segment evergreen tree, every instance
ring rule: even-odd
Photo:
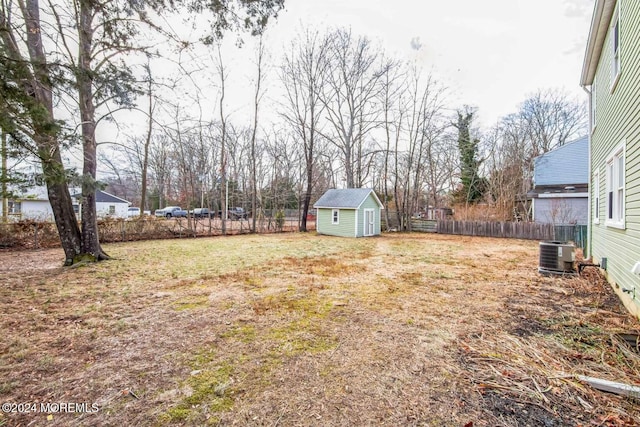
[[[467,107],[464,111],[457,111],[457,122],[452,125],[458,129],[458,146],[460,154],[461,171],[460,175],[462,186],[460,190],[456,192],[455,197],[459,202],[466,203],[476,203],[481,200],[484,194],[485,186],[485,180],[479,176],[479,170],[482,162],[478,158],[478,150],[479,140],[471,137],[470,129],[475,111]]]

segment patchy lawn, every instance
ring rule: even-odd
[[[633,384],[640,383],[640,356],[617,333],[640,332],[638,322],[627,314],[607,286],[591,271],[588,278],[564,279],[537,275],[538,242],[419,234],[393,234],[371,239],[347,239],[301,234],[280,234],[182,240],[152,241],[107,245],[105,250],[117,259],[73,269],[61,269],[63,255],[60,249],[0,254],[0,403],[87,403],[85,413],[35,412],[24,414],[0,414],[0,425],[124,425],[324,425],[537,426],[622,426],[640,423],[640,405],[631,399],[595,391],[575,378],[580,374]]]

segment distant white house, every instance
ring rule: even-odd
[[[24,220],[53,221],[53,211],[48,198],[47,190],[45,186],[34,186],[24,192],[14,199],[9,200],[8,207],[9,217],[13,220]],[[128,209],[130,202],[103,191],[97,189],[96,194],[96,210],[99,218],[111,217],[118,218],[126,218]],[[71,189],[70,193],[73,201],[74,210],[79,219],[81,206],[81,195],[79,189]],[[0,216],[2,213],[2,207],[0,203]]]
[[[96,210],[98,218],[104,218],[108,217],[115,218],[128,218],[128,209],[131,203],[123,199],[101,190],[96,190]],[[80,204],[81,198],[81,194],[72,194],[72,198],[74,201],[74,207],[76,203]]]
[[[588,199],[589,164],[588,151],[588,137],[585,136],[535,158],[534,163],[534,188],[528,194],[533,204],[533,220],[537,223],[550,223],[558,225],[566,225],[571,224],[586,225],[588,221],[589,204]]]
[[[45,186],[34,186],[23,192],[13,199],[9,199],[8,204],[8,211],[9,217],[13,220],[24,220],[53,221],[53,211],[48,199],[47,190]],[[0,213],[2,213],[2,206],[0,206]]]

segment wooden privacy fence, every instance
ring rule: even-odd
[[[540,240],[554,240],[554,224],[545,224],[525,222],[502,222],[480,221],[451,221],[438,221],[437,228],[437,232],[443,234],[450,234],[493,237],[512,238]]]
[[[446,234],[476,236],[541,240],[573,241],[576,245],[584,250],[587,244],[587,225],[559,225],[524,222],[507,222],[473,221],[435,220],[429,220],[413,218],[411,222],[411,230],[418,232],[430,232]]]

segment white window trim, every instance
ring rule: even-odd
[[[600,222],[600,176],[599,171],[595,171],[593,178],[593,185],[594,189],[593,192],[594,196],[593,211],[593,224],[599,224]]]
[[[625,229],[626,193],[626,141],[614,149],[607,158],[605,163],[606,181],[606,193],[605,204],[606,210],[605,225],[614,228]],[[623,161],[622,180],[622,185],[615,188],[611,187],[616,176],[620,176],[619,169],[616,168],[615,161],[622,156]],[[612,215],[616,214],[616,206],[621,197],[622,201],[620,218],[609,218],[609,212],[612,211]],[[622,196],[616,197],[617,192],[622,190]],[[609,193],[613,191],[612,201],[610,201]],[[614,206],[609,206],[612,202]],[[610,173],[610,167],[612,168]]]
[[[610,27],[611,33],[611,73],[612,79],[610,93],[614,92],[621,75],[621,54],[620,31],[620,6],[616,5]],[[616,49],[616,35],[615,37],[616,25],[617,27],[617,52]]]
[[[338,209],[332,209],[331,214],[332,221],[330,222],[334,225],[339,225],[340,210]]]

